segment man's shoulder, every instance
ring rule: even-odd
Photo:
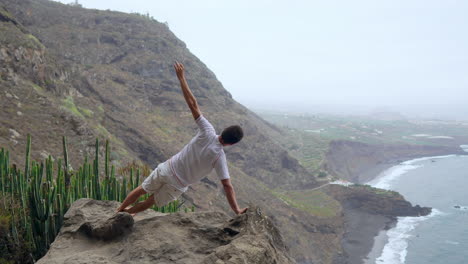
[[[197,118],[195,120],[196,123],[203,122],[207,122],[209,123],[208,119],[202,114]]]
[[[205,133],[209,132],[209,134],[217,135],[216,134],[215,130],[212,124],[202,115],[200,115],[195,121],[199,128],[201,132]]]

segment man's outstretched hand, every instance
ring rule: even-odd
[[[182,63],[176,62],[175,61],[174,68],[175,69],[178,79],[180,80],[184,78],[184,67]]]

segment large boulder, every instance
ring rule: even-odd
[[[65,221],[60,233],[45,256],[37,262],[41,264],[65,263],[69,264],[78,263],[192,263],[214,264],[229,263],[247,263],[251,264],[260,263],[295,263],[288,255],[287,250],[277,229],[258,207],[251,207],[246,213],[232,219],[223,212],[203,212],[164,214],[148,210],[137,215],[134,219],[127,213],[115,213],[115,209],[121,204],[114,201],[98,201],[90,199],[80,199],[74,203],[65,215]]]

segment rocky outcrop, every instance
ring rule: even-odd
[[[403,196],[396,192],[376,188],[366,185],[358,185],[347,187],[332,184],[326,189],[329,194],[339,201],[346,208],[350,208],[372,214],[392,217],[405,216],[425,216],[431,213],[431,208],[427,207],[421,207],[418,205],[414,206],[409,202],[405,200]]]
[[[115,209],[119,206],[119,202],[109,201],[98,201],[90,199],[80,199],[74,203],[65,215],[65,221],[60,233],[52,245],[46,256],[39,260],[39,264],[65,263],[69,264],[80,263],[195,263],[212,264],[231,263],[268,264],[275,263],[280,264],[295,263],[288,255],[287,250],[277,229],[258,207],[251,207],[246,214],[240,215],[232,219],[223,213],[219,212],[206,212],[163,214],[148,210],[137,215],[134,220],[128,213],[121,213],[115,214]]]
[[[330,143],[326,154],[324,167],[328,172],[337,177],[356,183],[364,183],[369,181],[379,173],[387,168],[406,160],[409,160],[421,157],[436,156],[452,154],[467,154],[460,147],[417,145],[405,145],[401,144],[389,145],[382,144],[378,145],[373,145],[360,142],[343,140],[335,140]]]

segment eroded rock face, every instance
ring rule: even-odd
[[[252,207],[246,214],[230,219],[226,214],[219,212],[207,212],[164,214],[148,210],[137,215],[134,220],[128,213],[115,213],[115,209],[119,206],[119,202],[109,201],[98,201],[90,199],[80,199],[74,203],[65,216],[65,221],[60,233],[47,254],[38,263],[144,263],[233,263],[263,263],[296,263],[287,255],[287,250],[278,231],[268,218],[264,216],[259,208]]]

